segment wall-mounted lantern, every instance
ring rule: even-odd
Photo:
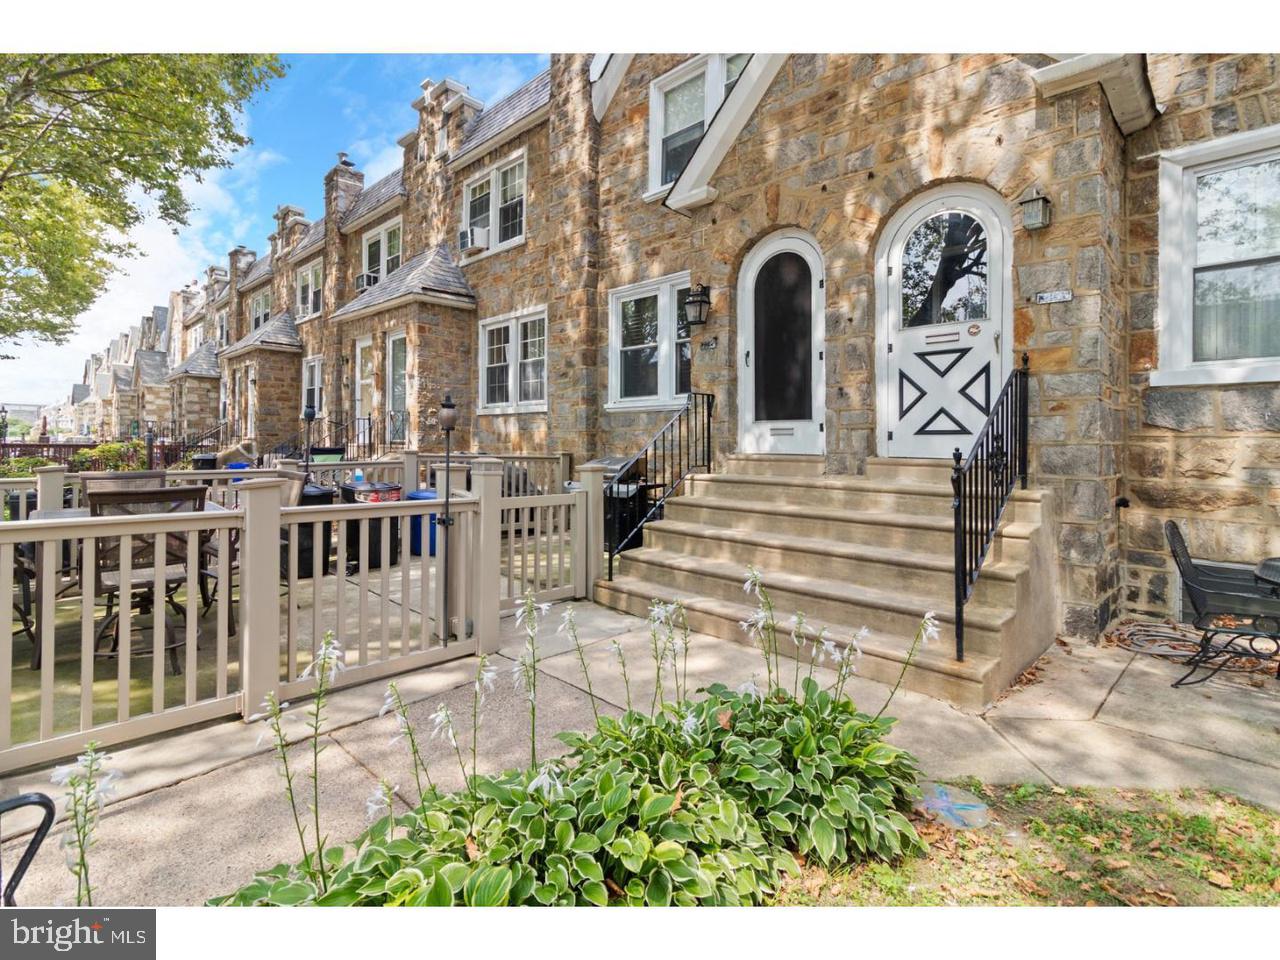
[[[1044,196],[1038,188],[1033,187],[1029,195],[1019,201],[1023,214],[1023,227],[1028,230],[1036,230],[1046,228],[1051,223],[1051,203],[1048,197]]]
[[[710,305],[709,288],[705,285],[699,284],[691,289],[686,299],[684,306],[686,324],[690,327],[704,325],[707,321]]]

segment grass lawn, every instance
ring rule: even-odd
[[[811,865],[782,891],[777,902],[784,905],[1280,905],[1280,816],[1229,796],[1201,790],[1184,790],[1176,794],[1131,790],[1070,790],[1032,785],[996,787],[964,783],[991,806],[991,823],[981,830],[953,831],[934,822],[915,821],[930,848],[928,856],[893,865],[879,864],[829,872]]]

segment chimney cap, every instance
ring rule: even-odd
[[[353,162],[349,160],[349,155],[343,151],[339,151],[337,155],[338,157],[338,165],[350,168],[356,166]]]

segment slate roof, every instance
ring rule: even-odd
[[[508,127],[549,103],[551,87],[550,69],[533,78],[524,85],[475,117],[465,130],[457,155],[461,156],[476,146],[482,144]]]
[[[168,375],[168,361],[166,352],[155,350],[139,351],[135,357],[135,365],[139,379],[143,385],[162,384]]]
[[[383,281],[363,291],[355,298],[332,315],[332,319],[369,309],[411,293],[438,293],[464,298],[474,302],[474,293],[453,258],[446,243],[417,255],[406,262]]]
[[[108,397],[111,390],[112,378],[111,374],[104,372],[95,374],[94,391],[97,398],[102,399]]]
[[[230,355],[237,354],[255,346],[280,346],[301,349],[302,342],[298,334],[291,314],[286,311],[276,315],[235,343],[225,349],[224,354]]]
[[[215,340],[208,340],[195,349],[187,358],[168,375],[167,379],[172,380],[182,376],[190,376],[217,379],[221,376],[217,359],[217,345]]]
[[[244,289],[271,275],[273,271],[273,264],[272,257],[270,253],[254,261],[254,262],[239,281],[236,289]]]
[[[321,217],[309,225],[290,257],[295,258],[309,251],[313,248],[318,248],[323,245],[325,229],[325,218]]]
[[[90,390],[90,386],[85,383],[72,384],[71,397],[72,404],[78,403],[84,400],[89,396]]]
[[[396,197],[406,195],[403,183],[403,168],[398,168],[363,190],[343,219],[343,225],[352,223]]]
[[[112,365],[112,372],[115,388],[118,390],[123,389],[127,390],[132,388],[132,368],[130,364],[116,363]]]

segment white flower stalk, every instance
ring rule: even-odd
[[[557,634],[566,635],[571,639],[583,674],[586,687],[591,703],[595,722],[598,728],[599,722],[599,712],[585,655],[585,651],[577,629],[575,608],[571,605],[566,605]]]
[[[761,599],[761,573],[752,565],[748,565],[746,578],[743,584],[743,589],[744,593],[753,594],[757,599]]]
[[[938,641],[940,634],[940,628],[934,611],[925,612],[921,625],[921,633],[922,635],[921,644],[927,646],[929,643]]]
[[[550,609],[550,603],[536,603],[532,589],[526,589],[522,603],[517,609],[517,622],[523,626],[526,638],[524,651],[516,663],[519,677],[518,682],[523,688],[528,702],[530,725],[529,729],[530,769],[537,769],[537,691],[538,657],[537,636],[540,620]]]
[[[681,730],[682,734],[688,742],[692,742],[694,738],[694,734],[698,731],[700,725],[697,714],[693,707],[688,707],[681,721]]]
[[[756,683],[753,676],[736,688],[736,692],[741,695],[756,700],[762,700],[761,692]]]
[[[56,767],[51,777],[51,783],[65,788],[67,816],[69,825],[62,839],[66,864],[76,879],[76,906],[92,906],[92,892],[87,852],[96,844],[96,830],[104,802],[113,792],[121,774],[105,767],[111,756],[98,752],[98,742],[92,741],[74,763]]]
[[[395,716],[397,724],[397,733],[389,741],[392,745],[402,740],[406,741],[409,749],[420,805],[426,802],[426,794],[423,785],[424,778],[428,788],[434,791],[434,785],[430,777],[428,766],[421,753],[414,728],[408,717],[407,706],[400,695],[397,684],[393,681],[388,684],[383,706],[380,715],[391,713]]]
[[[792,694],[793,698],[798,697],[799,687],[800,658],[803,652],[805,645],[806,618],[802,612],[797,611],[789,620],[790,636],[794,647],[793,656],[794,661],[793,672],[793,687]]]
[[[372,824],[391,812],[391,795],[392,789],[389,783],[384,779],[375,786],[365,801],[366,820]]]
[[[934,611],[927,611],[923,617],[918,627],[898,677],[885,702],[873,718],[872,722],[878,720],[884,713],[894,698],[903,681],[906,672],[920,647],[938,639],[939,635],[939,626]]]
[[[614,637],[610,643],[610,649],[619,665],[624,684],[626,700],[627,711],[630,712],[632,708],[632,702],[626,658],[624,650],[618,638]]]
[[[455,748],[457,744],[451,711],[446,704],[440,703],[432,716],[433,727],[431,735],[432,739],[445,739]]]

